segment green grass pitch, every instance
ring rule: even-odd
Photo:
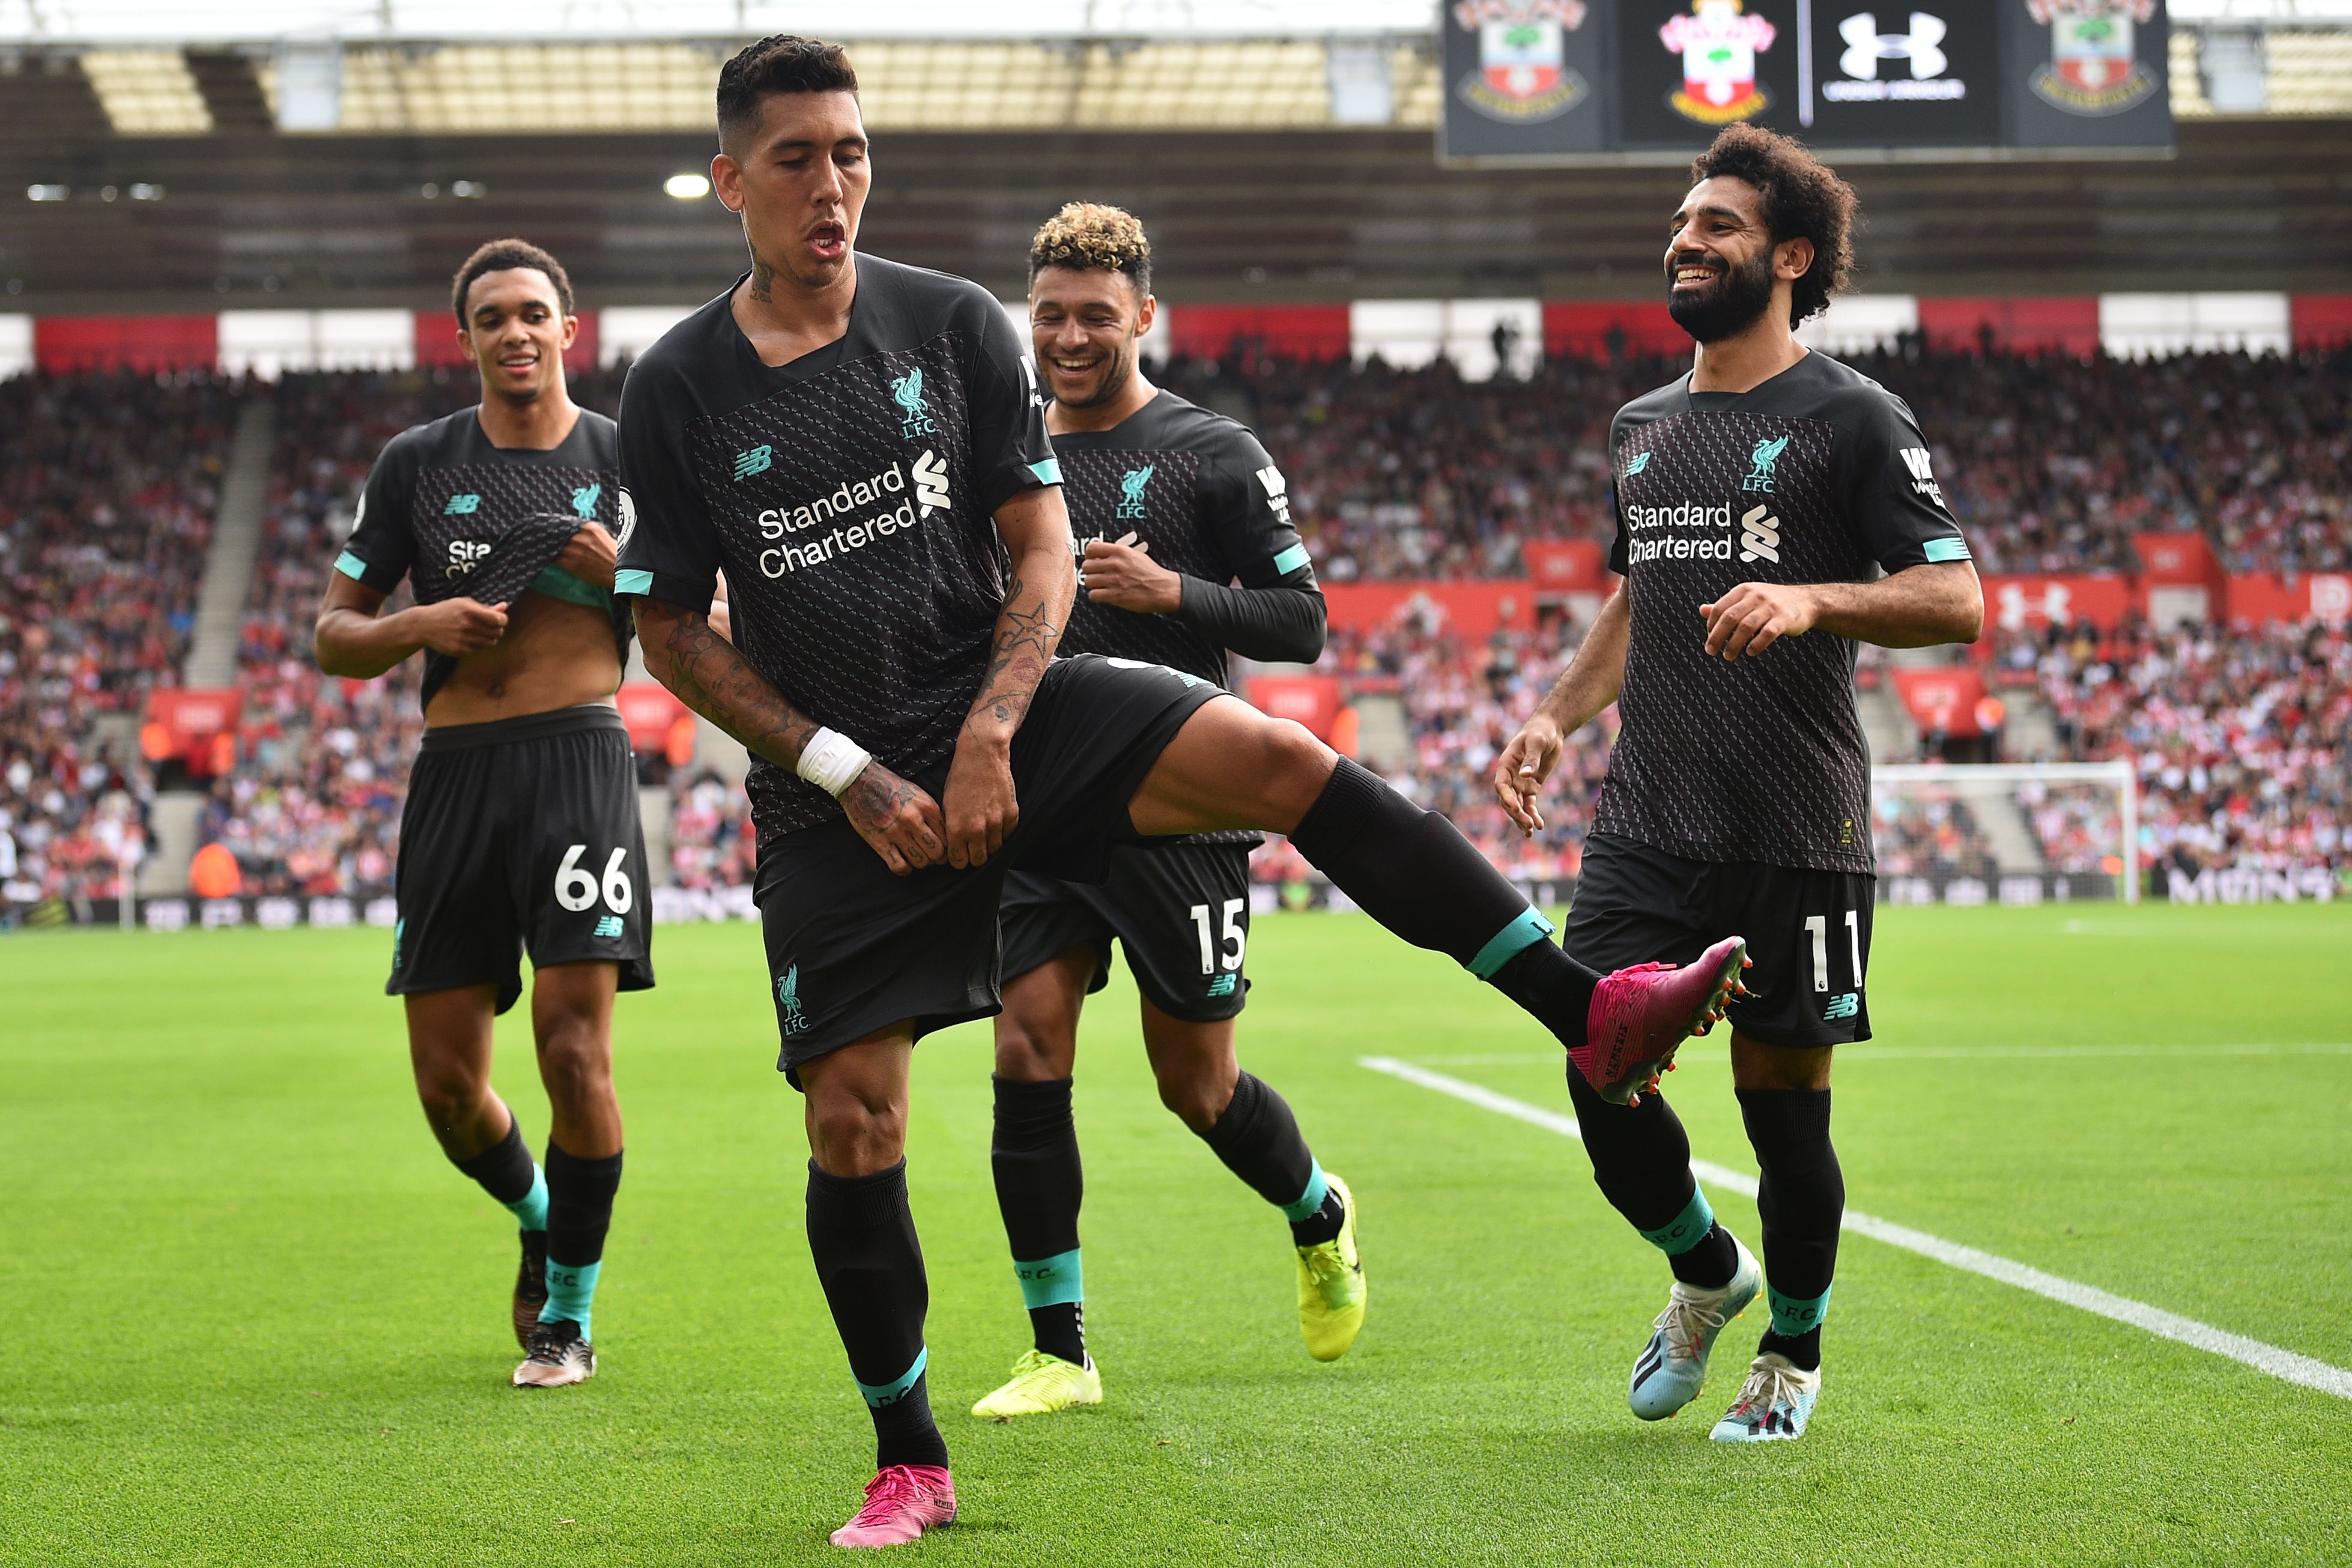
[[[1698,1407],[1654,1427],[1630,1418],[1622,1386],[1668,1279],[1659,1259],[1606,1209],[1569,1140],[1358,1065],[1391,1054],[1564,1113],[1558,1053],[1491,992],[1354,916],[1286,915],[1258,922],[1243,1059],[1291,1099],[1319,1156],[1360,1194],[1371,1293],[1368,1328],[1345,1362],[1315,1365],[1299,1344],[1286,1231],[1152,1097],[1124,975],[1089,1008],[1077,1104],[1087,1164],[1088,1325],[1108,1392],[1102,1408],[1000,1427],[964,1415],[1026,1344],[989,1182],[986,1029],[967,1026],[919,1048],[910,1141],[914,1202],[930,1262],[932,1393],[953,1449],[963,1521],[900,1557],[946,1563],[2213,1563],[2352,1561],[2352,1404],[1857,1236],[1845,1239],[1814,1430],[1801,1444],[1731,1450],[1706,1441],[1762,1321],[1735,1324]],[[765,1564],[821,1562],[868,1473],[871,1438],[804,1252],[800,1103],[779,1078],[754,928],[662,928],[657,992],[622,1000],[616,1035],[630,1155],[596,1317],[604,1366],[592,1385],[551,1395],[509,1390],[509,1224],[436,1153],[412,1099],[383,933],[25,934],[0,947],[0,1563]],[[2352,1367],[2352,1029],[2341,1013],[2352,907],[1885,911],[1870,981],[1879,1041],[1839,1064],[1838,1139],[1855,1207],[2334,1364]],[[1697,1041],[1671,1086],[1701,1158],[1752,1170],[1719,1047]],[[548,1126],[520,1010],[502,1025],[499,1080],[536,1145]],[[1753,1204],[1718,1193],[1725,1221],[1753,1239]],[[2336,1047],[2203,1057],[2183,1046]],[[2134,1047],[2102,1054],[2018,1054],[2050,1046]]]

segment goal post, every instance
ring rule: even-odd
[[[2035,903],[2079,898],[2117,897],[2136,904],[2141,893],[2137,852],[2139,804],[2134,769],[2126,759],[2096,762],[1959,765],[1885,765],[1873,768],[1873,835],[1884,898],[1892,903]]]

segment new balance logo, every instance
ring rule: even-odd
[[[593,518],[602,492],[601,482],[573,489],[572,502],[575,515],[583,518]]]
[[[1641,474],[1646,469],[1652,455],[1650,452],[1643,452],[1631,458],[1626,465],[1624,471],[1624,476],[1629,477]]]
[[[1901,448],[1900,455],[1912,478],[1916,494],[1931,498],[1939,507],[1945,505],[1938,482],[1932,476],[1932,455],[1927,448]]]
[[[768,444],[761,444],[737,455],[734,460],[733,481],[738,482],[772,469],[772,446]]]
[[[443,516],[474,515],[478,510],[482,497],[478,494],[468,493],[452,496],[446,504]]]
[[[593,936],[597,938],[614,938],[622,936],[624,931],[624,923],[620,915],[608,914],[599,919],[593,930]]]
[[[946,510],[951,506],[948,469],[933,450],[927,448],[913,463],[911,469],[920,517],[926,519],[935,510]]]
[[[1767,516],[1768,507],[1759,506],[1742,516],[1739,558],[1744,563],[1762,559],[1779,563],[1780,544],[1780,521],[1776,517]]]
[[[1831,998],[1826,1005],[1822,1015],[1825,1021],[1835,1021],[1853,1019],[1858,1015],[1859,1004],[1858,993],[1847,992]]]
[[[1213,979],[1207,988],[1206,994],[1211,998],[1230,997],[1235,993],[1238,977],[1231,973],[1221,973]]]

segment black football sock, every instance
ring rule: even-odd
[[[929,1406],[923,1329],[928,1307],[928,1281],[907,1195],[904,1159],[887,1170],[860,1177],[835,1177],[810,1162],[806,1228],[814,1266],[855,1379],[869,1408],[877,1434],[877,1469],[905,1464],[948,1466],[948,1450]]]
[[[1554,928],[1441,814],[1415,805],[1353,760],[1341,757],[1324,789],[1288,837],[1295,847],[1376,921],[1413,946],[1445,953],[1530,1013],[1567,1046],[1586,1043],[1588,1009],[1601,977],[1570,958],[1549,937]]]
[[[1690,1151],[1686,1133],[1664,1094],[1645,1094],[1638,1106],[1615,1105],[1601,1098],[1571,1062],[1566,1072],[1582,1140],[1602,1195],[1646,1239],[1664,1252],[1676,1280],[1699,1289],[1717,1289],[1729,1282],[1738,1268],[1732,1238],[1716,1220],[1690,1170]]]
[[[1845,1195],[1842,1172],[1830,1135],[1831,1090],[1741,1090],[1736,1092],[1760,1168],[1759,1205],[1771,1321],[1759,1351],[1781,1354],[1801,1370],[1817,1370],[1820,1364],[1820,1332],[1831,1292]]]
[[[1072,1081],[1026,1082],[994,1076],[994,1126],[990,1156],[1000,1208],[1037,1350],[1082,1365],[1086,1361],[1083,1319],[1083,1273],[1077,1226],[1083,1194],[1083,1171],[1072,1113]]]
[[[1241,1071],[1231,1101],[1210,1129],[1199,1134],[1235,1175],[1289,1219],[1296,1246],[1314,1246],[1337,1237],[1344,1218],[1344,1209],[1304,1140],[1291,1109],[1278,1093],[1246,1071]]]
[[[546,1178],[549,1196],[548,1213],[547,1301],[541,1311],[541,1322],[572,1321],[579,1324],[582,1337],[591,1339],[593,1305],[614,1198],[622,1175],[623,1153],[598,1158],[582,1158],[570,1155],[551,1138],[546,1148]]]
[[[517,1119],[509,1110],[509,1127],[503,1139],[472,1158],[451,1162],[464,1174],[478,1182],[488,1195],[514,1214],[523,1231],[543,1231],[547,1228],[549,1201],[546,1179],[530,1155]]]

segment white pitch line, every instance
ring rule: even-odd
[[[2036,1294],[2245,1364],[2287,1382],[2352,1401],[2352,1371],[1963,1245],[1849,1208],[1843,1215],[1843,1228]],[[1580,1136],[1576,1120],[1471,1083],[1389,1057],[1360,1058],[1362,1066],[1569,1137]],[[1754,1198],[1759,1189],[1756,1176],[1706,1162],[1692,1160],[1693,1174],[1710,1184]]]
[[[1838,1061],[1889,1061],[2131,1057],[2186,1057],[2352,1054],[2352,1042],[2222,1044],[2192,1046],[2150,1045],[2079,1045],[1958,1047],[1911,1047],[1896,1045],[1853,1044],[1837,1047]],[[1477,1053],[1425,1056],[1422,1062],[1452,1065],[1545,1065],[1562,1061],[1560,1051],[1545,1052]],[[1685,1048],[1681,1056],[1685,1061],[1723,1056],[1723,1051]]]

